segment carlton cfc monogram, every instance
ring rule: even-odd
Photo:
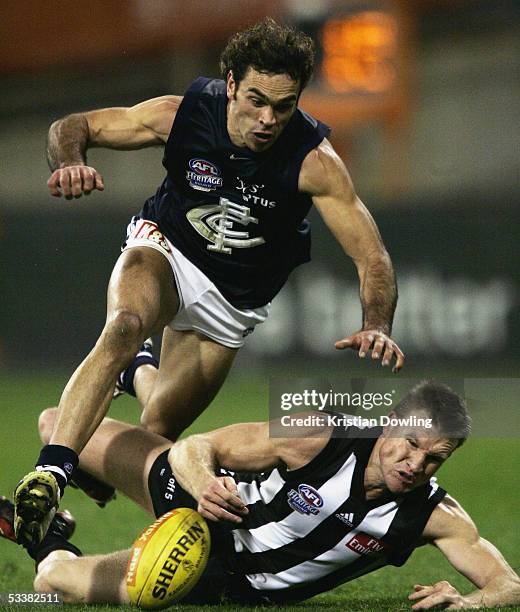
[[[233,229],[235,222],[245,227],[251,223],[258,224],[258,219],[250,215],[250,208],[233,202],[225,198],[220,198],[219,203],[200,206],[187,211],[186,218],[198,233],[211,243],[207,246],[208,250],[226,254],[232,254],[232,248],[250,248],[266,243],[262,236],[251,238],[248,231],[238,231]]]

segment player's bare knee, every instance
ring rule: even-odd
[[[45,563],[44,561],[40,566],[33,582],[34,590],[38,592],[51,593],[58,593],[65,603],[87,603],[85,593],[83,593],[80,584],[75,583],[71,574],[67,571],[68,567],[62,560],[58,560]]]
[[[36,574],[33,584],[35,592],[54,593],[61,592],[56,579],[58,577],[59,571],[58,567],[59,563],[54,562],[46,565]]]
[[[35,577],[33,583],[34,591],[46,593],[52,592],[52,588],[48,580],[46,574],[48,573],[44,570],[37,573]]]
[[[56,417],[57,408],[48,408],[43,410],[39,417],[38,422],[38,429],[41,440],[46,443],[48,442],[51,436],[53,430],[54,424]]]
[[[141,317],[137,314],[127,310],[120,310],[107,321],[103,334],[106,345],[109,351],[116,358],[132,357],[138,349],[143,341],[144,331],[144,327]]]

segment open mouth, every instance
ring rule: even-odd
[[[264,143],[268,142],[272,139],[273,135],[272,133],[264,132],[254,132],[253,134],[257,140]]]
[[[415,478],[411,475],[406,473],[406,472],[400,470],[396,470],[399,478],[404,484],[408,485],[412,485],[414,484]]]

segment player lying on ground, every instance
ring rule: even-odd
[[[204,575],[184,602],[201,604],[225,601],[257,603],[300,601],[388,564],[401,566],[418,546],[428,543],[436,546],[459,572],[475,583],[476,590],[464,596],[443,579],[433,585],[415,585],[409,597],[416,611],[442,604],[452,609],[520,603],[520,580],[496,548],[478,535],[477,528],[459,503],[438,486],[432,476],[466,438],[471,427],[464,403],[447,387],[432,382],[419,384],[395,409],[394,415],[433,419],[433,429],[414,427],[365,430],[349,429],[350,438],[335,436],[343,432],[327,426],[305,430],[306,438],[270,438],[267,423],[238,424],[187,438],[174,444],[155,434],[106,418],[80,455],[81,467],[115,486],[156,517],[175,507],[195,507],[209,522],[212,536],[211,558]],[[53,526],[41,545],[29,550],[38,563],[35,589],[60,592],[67,602],[126,602],[125,573],[129,550],[108,555],[77,557],[79,553]],[[39,423],[42,440],[47,441],[53,428],[57,409],[44,410]],[[234,475],[219,469],[234,470]]]
[[[110,108],[72,115],[54,123],[49,131],[48,158],[53,174],[47,183],[52,195],[73,198],[105,187],[99,171],[87,165],[86,152],[89,148],[134,149],[151,146],[165,146],[164,163],[168,177],[129,225],[126,243],[109,282],[106,324],[94,348],[72,376],[63,393],[51,445],[44,448],[36,464],[56,474],[62,494],[71,470],[77,463],[77,457],[107,412],[118,374],[127,367],[146,338],[165,327],[160,368],[141,417],[144,427],[174,440],[206,408],[222,384],[245,337],[267,318],[269,304],[296,266],[310,260],[310,228],[305,216],[314,204],[347,255],[354,261],[358,272],[363,316],[362,329],[336,342],[336,349],[350,348],[399,370],[405,360],[402,352],[390,336],[397,295],[393,267],[373,219],[356,194],[346,168],[326,138],[329,128],[300,110],[296,104],[313,71],[314,53],[312,39],[268,20],[232,37],[221,57],[224,80],[198,78],[183,97],[168,95],[127,108]],[[17,507],[19,534],[28,544],[44,537],[31,499],[26,495]]]

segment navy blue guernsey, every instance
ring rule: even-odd
[[[258,153],[232,144],[227,129],[227,98],[225,81],[199,77],[188,89],[179,108],[165,148],[163,163],[168,174],[153,197],[146,201],[140,216],[155,222],[171,242],[214,283],[227,300],[234,306],[242,309],[255,308],[266,304],[277,294],[295,267],[310,260],[310,224],[305,218],[313,202],[309,196],[298,191],[298,179],[303,160],[329,133],[330,129],[298,108],[276,142],[265,152]]]

